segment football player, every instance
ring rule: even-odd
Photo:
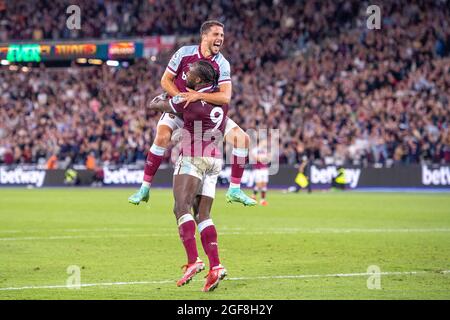
[[[170,97],[181,96],[185,101],[185,106],[190,103],[202,101],[216,105],[229,105],[232,92],[230,64],[220,52],[224,42],[224,25],[217,21],[207,21],[201,25],[201,43],[197,45],[183,46],[173,55],[161,80],[161,86]],[[144,171],[143,182],[139,191],[128,198],[129,202],[136,205],[143,201],[148,202],[151,182],[160,165],[171,138],[173,131],[183,127],[183,119],[168,113],[164,113],[158,123],[156,137],[148,153]],[[248,154],[249,137],[234,121],[225,117],[225,137],[227,142],[233,144],[230,186],[226,194],[227,201],[241,203],[245,206],[254,206],[256,202],[245,194],[240,188],[240,184]],[[186,86],[187,76],[190,66],[197,61],[206,61],[210,63],[218,74],[218,90],[213,92],[197,91],[191,89]]]
[[[195,239],[196,225],[199,231],[203,248],[208,258],[210,267],[203,290],[205,292],[214,290],[227,273],[226,269],[221,265],[219,258],[217,232],[210,214],[215,194],[217,178],[222,168],[222,154],[220,150],[226,125],[227,104],[220,105],[212,104],[202,100],[192,102],[185,108],[185,98],[178,95],[168,100],[158,97],[149,104],[151,109],[183,115],[184,122],[181,135],[181,152],[175,167],[173,182],[173,192],[175,200],[174,211],[178,224],[179,234],[184,246],[187,256],[187,262],[183,277],[177,282],[177,286],[182,286],[189,282],[196,274],[204,270],[205,265],[199,257]],[[213,93],[217,88],[218,76],[211,63],[204,61],[196,61],[191,66],[186,75],[186,86],[202,93]],[[191,212],[195,208],[196,218]]]

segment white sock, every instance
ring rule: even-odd
[[[240,184],[232,183],[230,181],[230,183],[229,187],[232,188],[236,188],[240,189]]]

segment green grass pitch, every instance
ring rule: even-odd
[[[172,211],[173,201],[171,189],[152,189],[150,203],[133,206],[127,203],[127,198],[134,189],[0,189],[0,299],[450,299],[450,194],[425,194],[326,192],[307,194],[283,194],[277,191],[268,191],[269,206],[248,208],[226,203],[223,189],[218,192],[213,209],[213,218],[219,232],[219,247],[222,263],[227,267],[229,275],[213,293],[201,293],[206,271],[197,275],[194,281],[178,289],[174,283],[181,275],[181,267],[185,262],[185,254],[178,236],[176,224]],[[65,287],[68,277],[67,268],[72,265],[79,266],[82,287],[78,290]],[[378,266],[381,272],[379,289],[369,289],[367,269],[372,265]],[[207,260],[197,236],[201,259]]]

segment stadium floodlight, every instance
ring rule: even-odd
[[[116,67],[119,66],[119,61],[115,60],[107,60],[106,63],[108,66]]]

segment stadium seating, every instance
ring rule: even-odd
[[[296,1],[190,1],[175,1],[175,7],[182,3],[194,9],[188,17],[167,1],[131,1],[124,4],[114,1],[97,2],[79,1],[83,14],[83,27],[80,32],[56,27],[64,21],[65,2],[4,1],[0,11],[0,41],[54,39],[115,38],[136,37],[154,34],[193,35],[189,40],[176,45],[197,42],[199,25],[209,18],[217,18],[226,24],[224,56],[231,62],[233,78],[233,98],[229,116],[245,129],[278,128],[281,132],[280,163],[297,164],[305,153],[320,163],[383,164],[436,163],[450,163],[450,8],[442,1],[381,1],[383,17],[381,30],[369,30],[366,26],[365,3],[358,1],[305,1],[300,4]],[[164,52],[154,61],[140,59],[127,68],[93,67],[50,68],[43,66],[23,72],[0,67],[0,164],[29,163],[44,163],[55,153],[61,161],[84,164],[90,152],[101,162],[127,164],[143,161],[153,139],[159,115],[145,110],[145,102],[161,91],[159,81],[172,52]]]

